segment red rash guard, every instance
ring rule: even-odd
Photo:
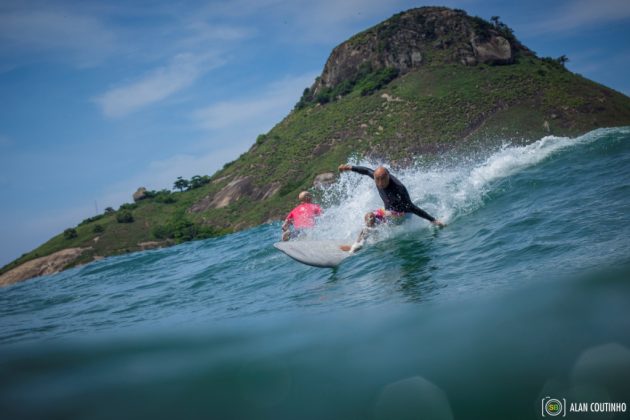
[[[314,218],[321,214],[321,209],[318,205],[310,203],[302,203],[292,210],[286,218],[286,221],[293,219],[293,225],[295,229],[308,228],[313,227],[315,222]]]

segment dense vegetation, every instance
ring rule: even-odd
[[[366,96],[380,89],[396,78],[399,74],[399,70],[395,68],[385,68],[377,70],[373,70],[369,63],[364,63],[359,69],[355,77],[344,81],[336,86],[327,88],[315,95],[309,88],[306,88],[301,99],[296,106],[298,110],[317,103],[322,105],[339,99],[353,92],[357,92],[360,96]]]

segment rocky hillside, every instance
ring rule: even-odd
[[[353,37],[334,49],[328,60],[320,77],[310,90],[314,96],[355,78],[361,68],[368,68],[374,71],[385,69],[397,69],[397,74],[402,75],[427,65],[444,64],[458,64],[469,66],[480,64],[512,64],[518,55],[533,55],[530,51],[518,42],[508,27],[500,24],[493,25],[485,20],[468,16],[464,11],[433,7],[416,9],[396,15],[384,22]]]
[[[446,150],[466,153],[472,148],[484,148],[505,140],[527,142],[547,134],[577,135],[599,127],[630,125],[630,98],[568,71],[559,60],[538,57],[519,42],[507,26],[498,21],[492,23],[457,10],[432,7],[415,9],[399,14],[353,37],[335,48],[316,82],[305,90],[292,112],[267,133],[259,136],[250,150],[190,191],[146,196],[136,203],[83,222],[70,234],[61,234],[0,270],[0,285],[18,265],[70,248],[81,250],[78,257],[64,262],[67,267],[105,256],[230,232],[280,218],[293,206],[298,192],[335,179],[337,166],[351,155],[376,157],[396,166],[410,164],[420,157],[438,159]],[[39,267],[31,266],[22,273],[38,274],[50,272]]]

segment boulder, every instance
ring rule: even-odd
[[[324,154],[330,150],[331,146],[330,144],[324,143],[319,143],[321,144],[317,144],[312,153],[313,157],[318,157]]]
[[[313,182],[313,186],[317,188],[320,188],[331,184],[335,182],[336,177],[334,173],[330,172],[325,172],[327,173],[323,173],[316,176]]]
[[[134,202],[136,202],[146,198],[146,193],[147,191],[145,187],[139,187],[135,193],[133,193],[133,198]]]
[[[480,42],[477,38],[473,38],[471,42],[477,60],[482,63],[493,63],[506,64],[513,61],[512,48],[508,40],[501,36],[492,36],[488,41]]]

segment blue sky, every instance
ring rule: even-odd
[[[260,133],[265,133],[291,110],[303,91],[321,71],[331,50],[350,36],[404,10],[438,2],[394,0],[243,0],[221,1],[25,1],[3,0],[0,4],[0,254],[0,266],[39,245],[53,235],[108,207],[131,201],[131,195],[139,185],[152,189],[170,188],[177,176],[212,174],[224,164],[246,151]],[[440,3],[487,19],[496,14],[514,30],[518,38],[541,56],[569,56],[568,69],[629,95],[630,91],[630,0],[565,0],[520,2],[460,0]]]

